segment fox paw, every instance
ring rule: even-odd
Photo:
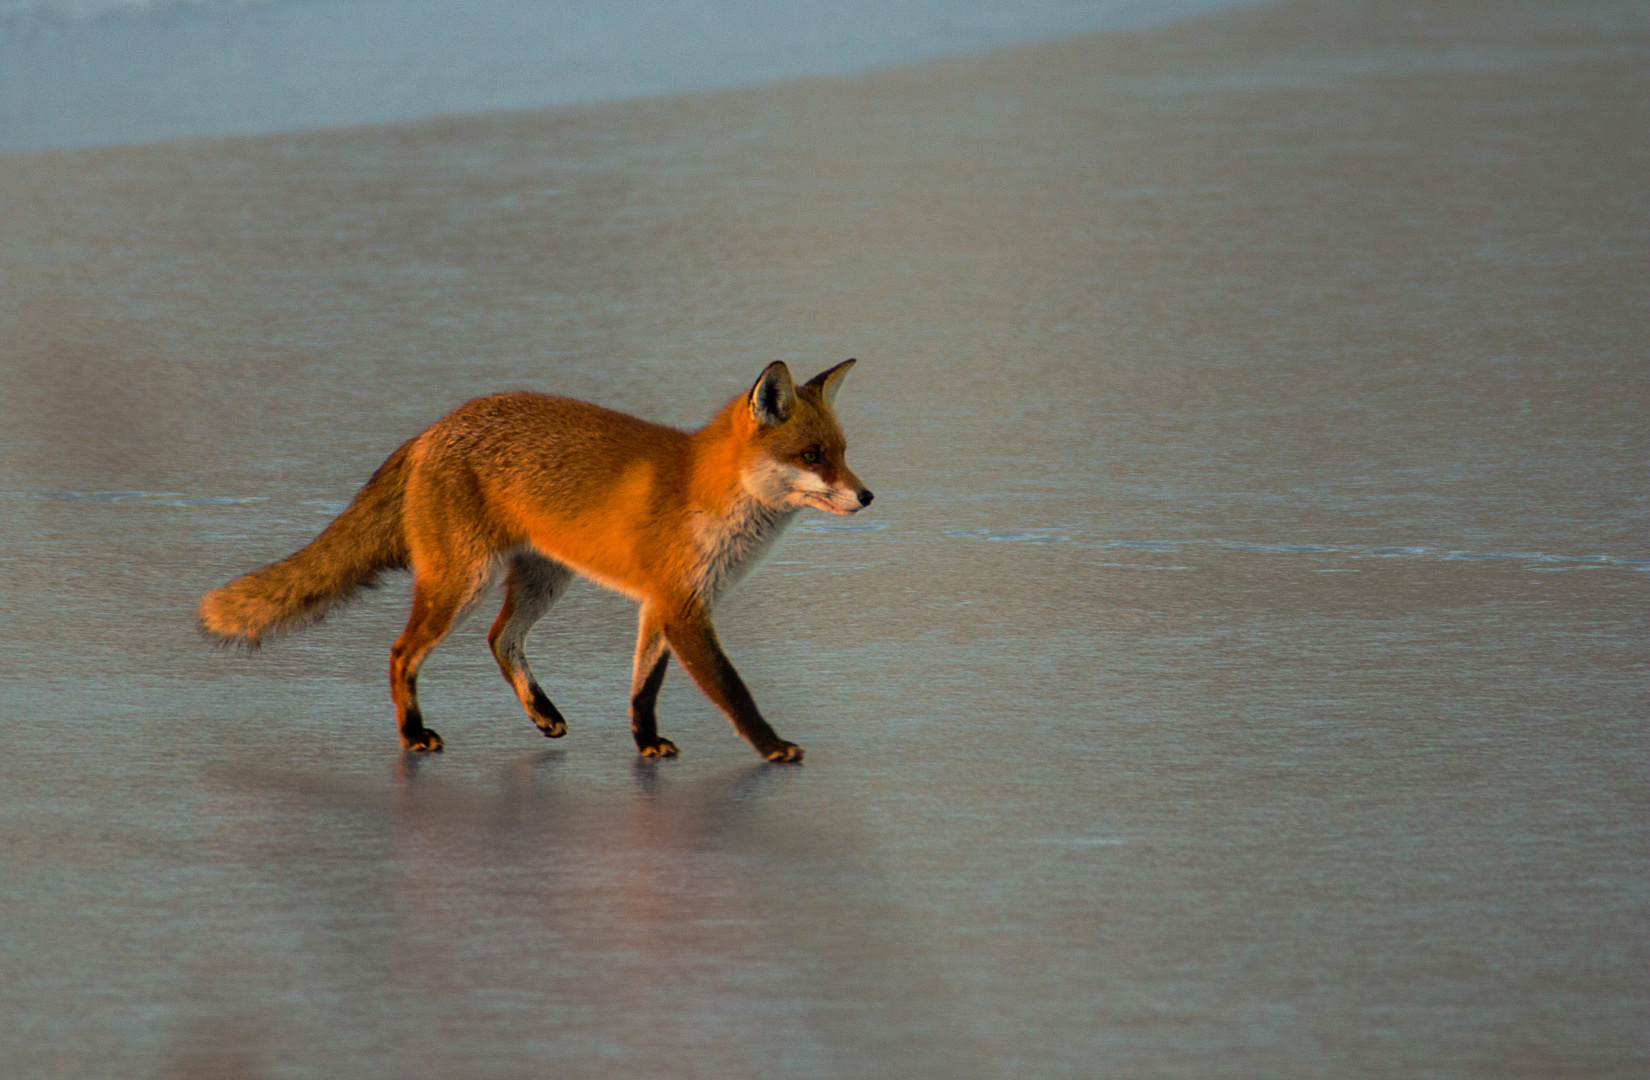
[[[678,756],[680,752],[676,744],[667,739],[661,737],[649,744],[638,747],[640,755],[645,758],[661,758]]]
[[[441,752],[444,746],[444,742],[441,736],[434,729],[422,728],[413,732],[402,733],[401,742],[404,750],[416,752]]]
[[[565,735],[567,730],[565,720],[562,715],[537,683],[530,680],[529,695],[523,699],[527,714],[532,721],[547,738],[559,738]]]
[[[764,751],[764,756],[769,762],[786,763],[801,763],[804,756],[804,750],[799,746],[786,742],[780,742],[775,746]]]

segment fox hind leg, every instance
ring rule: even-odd
[[[391,690],[396,709],[399,734],[403,748],[411,751],[440,752],[445,744],[438,733],[424,726],[417,691],[417,677],[419,669],[429,653],[475,603],[486,578],[480,573],[452,575],[423,573],[415,575],[413,604],[407,625],[391,649],[390,672]]]
[[[571,569],[558,562],[530,552],[513,555],[505,580],[505,601],[488,635],[489,645],[505,679],[511,684],[529,717],[545,736],[557,739],[566,733],[565,719],[534,678],[525,655],[525,640],[530,630],[565,592],[573,576]]]

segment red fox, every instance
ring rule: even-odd
[[[845,461],[845,440],[832,408],[838,389],[855,360],[849,359],[797,387],[784,362],[769,363],[750,391],[733,399],[702,429],[690,433],[575,400],[523,391],[470,400],[397,449],[331,524],[302,551],[205,594],[198,608],[203,633],[254,648],[268,636],[316,622],[334,605],[374,583],[383,569],[411,569],[415,587],[409,621],[390,651],[390,683],[401,744],[410,751],[441,751],[443,738],[424,724],[417,696],[417,673],[426,656],[491,585],[502,579],[505,600],[488,636],[492,653],[532,721],[550,739],[565,735],[566,720],[537,683],[524,656],[524,639],[578,573],[641,603],[630,700],[631,730],[640,755],[674,757],[679,747],[657,733],[655,706],[671,653],[758,753],[771,762],[801,762],[804,750],[776,735],[719,644],[710,616],[715,600],[756,566],[804,506],[849,516],[874,499]]]

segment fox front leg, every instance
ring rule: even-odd
[[[678,756],[680,750],[673,742],[658,735],[655,709],[657,698],[665,676],[670,656],[662,625],[651,604],[643,604],[640,616],[630,700],[631,731],[639,752],[643,757],[661,758]]]
[[[728,717],[739,734],[752,744],[757,753],[772,762],[801,763],[804,752],[802,748],[779,737],[759,712],[753,698],[719,644],[707,614],[695,605],[684,605],[675,609],[665,623],[664,632],[671,649],[700,688]]]

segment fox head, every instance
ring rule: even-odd
[[[785,362],[775,361],[766,367],[747,396],[748,421],[752,426],[750,437],[756,451],[743,470],[744,489],[764,504],[792,510],[808,506],[841,515],[855,514],[872,502],[873,494],[848,467],[845,458],[846,442],[832,408],[838,389],[856,360],[850,359],[823,372],[798,388]]]

